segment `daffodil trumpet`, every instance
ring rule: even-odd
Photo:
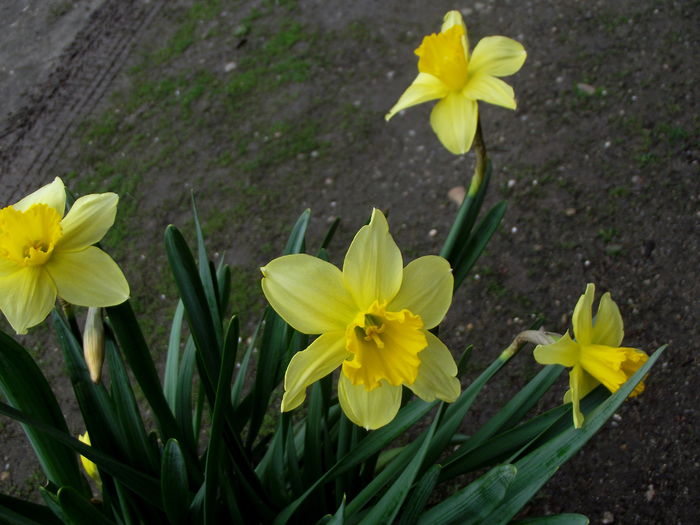
[[[461,391],[456,364],[449,350],[430,330],[442,321],[451,303],[454,280],[447,260],[437,256],[422,256],[404,267],[401,252],[391,236],[386,218],[375,208],[369,224],[361,228],[350,245],[341,270],[330,263],[306,254],[287,255],[274,260],[262,268],[262,289],[267,299],[280,316],[295,329],[306,334],[320,334],[308,347],[293,356],[286,371],[281,411],[290,411],[303,403],[308,386],[339,368],[338,395],[340,406],[351,421],[369,430],[378,428],[392,421],[400,407],[403,385],[425,401],[441,400],[452,403]]]

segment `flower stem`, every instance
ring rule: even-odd
[[[482,129],[480,121],[480,118],[477,119],[477,125],[473,145],[476,157],[476,162],[473,176],[470,185],[468,193],[469,196],[475,196],[481,185],[484,175],[487,163],[487,152],[484,140],[483,139]]]

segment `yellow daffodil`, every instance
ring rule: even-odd
[[[80,459],[83,467],[88,476],[94,480],[95,482],[100,483],[101,481],[99,473],[97,467],[95,463],[84,456],[80,455]],[[83,443],[89,446],[91,446],[90,438],[89,437],[88,432],[83,433],[85,434],[79,435],[78,439]]]
[[[526,58],[526,53],[522,45],[516,41],[502,36],[489,36],[479,41],[470,57],[466,26],[459,11],[450,11],[445,16],[441,32],[424,37],[422,44],[414,51],[419,58],[418,63],[419,74],[385,117],[387,121],[401,110],[421,103],[439,99],[431,114],[431,126],[444,146],[453,154],[463,154],[469,150],[475,135],[478,119],[478,100],[512,109],[516,108],[513,88],[496,77],[512,75],[520,69]]]
[[[559,364],[572,368],[570,372],[570,388],[565,395],[564,402],[573,402],[574,427],[581,428],[584,418],[579,406],[580,400],[601,383],[613,393],[647,361],[648,357],[646,353],[634,348],[620,347],[624,335],[622,318],[619,309],[608,292],[601,297],[595,321],[592,317],[592,305],[595,293],[595,286],[589,283],[584,294],[580,298],[575,307],[572,320],[575,341],[567,333],[554,343],[546,345],[538,345],[534,352],[535,359],[542,364]],[[630,396],[636,396],[643,391],[644,385],[641,381]]]
[[[64,185],[59,177],[13,205],[0,209],[0,308],[16,332],[22,334],[30,327],[43,321],[54,305],[57,295],[72,304],[97,307],[110,306],[124,302],[129,297],[129,286],[118,266],[105,252],[92,245],[99,242],[114,222],[118,197],[114,192],[79,197],[64,218],[66,196]]]
[[[285,321],[301,333],[320,334],[305,350],[295,353],[286,371],[281,411],[288,411],[298,407],[305,399],[307,387],[341,366],[337,393],[341,407],[351,421],[369,430],[378,428],[392,421],[400,407],[403,384],[425,401],[441,400],[452,402],[459,396],[460,389],[455,362],[449,350],[437,337],[428,331],[442,321],[451,303],[453,279],[449,263],[439,256],[424,256],[403,267],[402,254],[391,236],[385,216],[375,208],[369,224],[361,228],[350,245],[341,270],[328,262],[305,254],[288,255],[275,259],[262,269],[262,288],[267,299]]]

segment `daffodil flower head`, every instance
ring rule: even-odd
[[[575,339],[570,338],[568,332],[553,344],[536,346],[534,353],[535,359],[542,364],[560,364],[570,368],[570,388],[565,395],[564,402],[572,402],[574,423],[576,429],[582,426],[584,417],[580,410],[580,400],[601,383],[611,392],[617,391],[648,359],[648,355],[640,350],[620,346],[624,335],[622,318],[619,309],[608,292],[601,297],[595,319],[592,318],[592,305],[595,293],[595,286],[589,283],[584,294],[580,298],[575,307],[572,320]],[[641,381],[632,393],[631,398],[644,391],[644,385]]]
[[[87,195],[79,198],[64,217],[66,197],[63,182],[58,178],[14,204],[0,209],[0,308],[16,332],[22,334],[30,327],[43,321],[54,305],[57,296],[75,305],[98,307],[115,305],[125,301],[129,295],[128,284],[117,264],[103,251],[92,245],[99,242],[114,222],[118,197],[113,193]]]
[[[450,11],[445,15],[441,33],[425,36],[422,43],[415,51],[419,58],[418,63],[419,74],[385,117],[387,121],[398,112],[409,107],[433,100],[439,100],[431,112],[430,123],[441,142],[452,154],[463,154],[470,150],[476,132],[478,119],[478,100],[512,109],[517,108],[513,88],[497,77],[512,75],[520,69],[526,58],[526,53],[522,45],[516,41],[502,36],[490,36],[479,40],[470,57],[466,26],[459,11]]]
[[[338,396],[341,407],[351,421],[367,429],[376,429],[390,422],[399,410],[403,384],[425,401],[441,400],[451,402],[458,397],[460,390],[456,364],[448,348],[429,330],[441,322],[450,306],[453,288],[453,278],[448,261],[438,256],[422,256],[404,267],[401,253],[389,232],[387,220],[376,208],[369,224],[361,228],[350,245],[341,270],[329,262],[304,254],[287,255],[273,260],[263,268],[262,288],[267,299],[280,316],[295,329],[306,334],[321,334],[308,347],[293,356],[286,371],[281,411],[290,411],[304,402],[308,386],[339,368]]]

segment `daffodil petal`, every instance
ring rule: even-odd
[[[598,310],[592,330],[591,337],[591,343],[598,345],[602,345],[614,347],[619,347],[622,342],[624,336],[623,321],[618,307],[611,297],[608,291],[600,299]]]
[[[445,148],[454,154],[462,154],[467,152],[471,146],[476,132],[478,109],[476,100],[467,98],[457,92],[452,92],[436,104],[431,113],[430,120],[432,128]]]
[[[442,321],[448,311],[452,298],[454,280],[449,264],[444,258],[432,255],[418,258],[407,265],[403,272],[403,279],[400,290],[386,309],[393,311],[398,311],[406,309],[422,318],[425,329],[431,329]]]
[[[354,386],[345,375],[341,372],[338,385],[338,396],[341,407],[348,418],[357,425],[369,430],[373,430],[381,427],[392,421],[400,408],[402,391],[402,387],[390,385],[383,381],[381,385],[368,392],[363,385]]]
[[[56,177],[53,182],[40,188],[13,205],[14,208],[20,211],[25,211],[34,204],[44,203],[56,210],[61,217],[64,215],[66,197],[64,184],[60,178]]]
[[[581,400],[592,391],[596,387],[601,383],[591,375],[584,370],[582,370],[581,379],[579,385],[579,395]],[[564,395],[564,403],[568,403],[572,401],[572,392],[570,388]]]
[[[575,340],[582,345],[587,345],[591,344],[592,338],[592,305],[595,293],[595,285],[588,282],[585,293],[578,300],[573,313],[572,321]]]
[[[478,42],[472,53],[469,65],[469,75],[483,74],[495,76],[507,76],[516,73],[522,66],[526,58],[527,54],[522,45],[518,42],[512,39],[501,36],[490,36],[482,39]]]
[[[91,246],[81,251],[68,252],[56,251],[49,262],[45,267],[55,284],[60,297],[73,304],[82,306],[103,307],[117,305],[129,298],[129,286],[121,270],[109,255],[96,247]]]
[[[553,364],[560,364],[564,366],[569,367],[576,365],[579,360],[580,350],[580,346],[572,340],[567,331],[558,341],[547,345],[539,345],[535,348],[534,353],[535,360],[539,363],[544,365]]]
[[[448,87],[438,78],[428,73],[419,73],[417,77],[401,96],[397,102],[385,116],[386,121],[390,119],[398,112],[404,109],[426,102],[442,98],[448,94]]]
[[[55,304],[56,294],[56,288],[42,266],[26,266],[0,278],[0,308],[17,334],[25,334],[27,329],[40,323],[46,318]]]
[[[289,324],[301,333],[314,334],[345,329],[358,312],[352,298],[344,286],[342,274],[338,268],[331,264],[318,258],[305,254],[294,254],[276,258],[261,269],[263,274],[262,287],[265,296],[277,313]]]
[[[627,349],[623,348],[598,345],[589,345],[582,348],[579,362],[582,367],[613,393],[626,381],[627,376],[621,368],[627,357]]]
[[[427,402],[431,402],[437,399],[447,402],[454,402],[460,394],[461,388],[460,381],[456,378],[457,367],[453,357],[448,348],[432,333],[426,332],[428,346],[418,354],[421,361],[418,371],[418,376],[414,383],[406,386],[412,390],[417,396]]]
[[[282,413],[291,410],[299,406],[305,400],[307,387],[332,372],[341,365],[348,353],[345,343],[345,331],[335,331],[322,334],[309,346],[305,350],[295,353],[286,369],[284,384],[285,390],[281,406]]]
[[[463,18],[460,12],[456,10],[451,10],[444,16],[443,23],[441,28],[441,32],[445,32],[451,28],[456,25],[461,25],[466,33],[466,26],[463,20]]]
[[[510,109],[516,109],[516,104],[514,92],[511,86],[496,77],[484,74],[478,74],[471,77],[468,82],[462,93],[467,98],[478,100]]]
[[[99,242],[114,222],[116,216],[118,197],[115,193],[90,194],[79,198],[78,198],[61,222],[63,234],[58,243],[62,251],[79,250]]]
[[[390,233],[386,219],[380,210],[374,209],[369,224],[360,229],[353,240],[345,256],[342,273],[345,286],[351,293],[359,310],[366,311],[375,300],[381,302],[391,302],[401,287],[403,272],[403,261],[401,253]]]
[[[572,409],[575,429],[581,428],[584,421],[584,416],[580,409],[580,400],[583,396],[582,393],[585,387],[584,382],[584,372],[580,366],[574,366],[570,371],[570,376],[569,374]]]

